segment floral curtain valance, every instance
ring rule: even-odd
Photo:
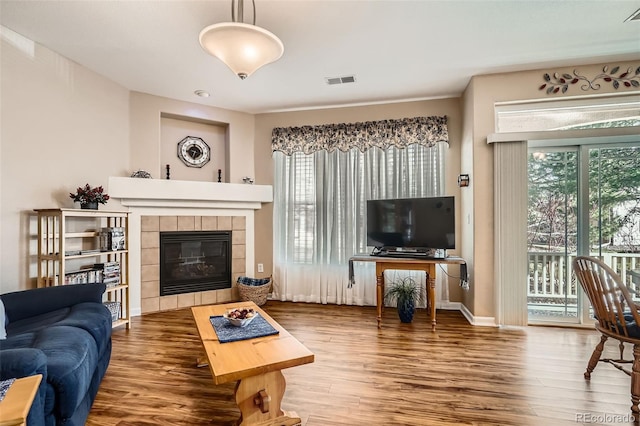
[[[323,150],[330,152],[336,150],[347,151],[356,148],[363,152],[372,147],[384,149],[391,147],[397,147],[402,148],[412,144],[418,144],[431,147],[438,142],[448,142],[447,116],[432,116],[367,122],[347,123],[281,128],[274,128],[272,134],[272,152],[280,151],[289,156],[298,151],[308,154]]]

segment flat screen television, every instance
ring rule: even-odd
[[[367,200],[367,245],[379,248],[439,249],[455,249],[455,208],[454,197],[450,196],[443,197],[410,198],[402,199]]]

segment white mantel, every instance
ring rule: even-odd
[[[109,177],[107,192],[112,197],[130,210],[128,239],[129,259],[130,303],[131,315],[136,316],[141,314],[141,216],[244,216],[246,220],[246,272],[248,276],[253,276],[255,268],[255,231],[254,214],[262,205],[273,201],[273,190],[271,185],[259,185],[153,179],[118,177]]]
[[[154,207],[179,208],[183,207],[202,208],[260,209],[263,203],[273,202],[273,190],[271,185],[261,185],[172,180],[134,178],[124,177],[109,177],[108,192],[111,197],[119,199],[122,205],[130,207]]]

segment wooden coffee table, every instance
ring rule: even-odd
[[[235,398],[241,413],[237,425],[259,425],[263,426],[274,425],[295,425],[301,422],[295,413],[281,411],[281,404],[286,385],[284,377],[281,370],[287,368],[314,362],[314,354],[310,351],[253,302],[239,302],[227,304],[191,307],[192,312],[206,356],[205,360],[209,365],[215,385],[236,381]],[[222,315],[226,310],[241,307],[253,308],[280,333],[275,335],[227,343],[220,343],[213,327],[210,322],[210,316]]]
[[[8,390],[4,398],[0,403],[0,426],[22,426],[26,425],[27,417],[43,376],[39,374],[15,380]]]

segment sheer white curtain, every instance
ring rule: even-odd
[[[366,245],[366,199],[422,197],[442,195],[444,187],[444,142],[431,147],[415,144],[406,147],[372,148],[362,152],[357,149],[328,151],[322,150],[308,154],[297,152],[288,155],[274,151],[275,172],[274,186],[274,297],[280,300],[342,304],[375,305],[375,269],[372,264],[357,263],[354,269],[356,285],[349,289],[348,260],[353,254],[369,252]],[[417,273],[413,276],[424,286],[424,273]]]

